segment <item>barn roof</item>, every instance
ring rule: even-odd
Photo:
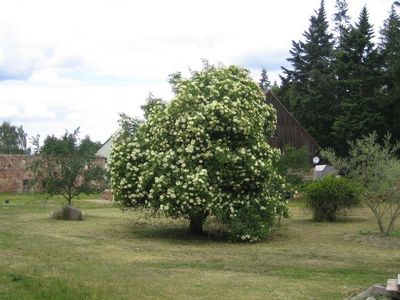
[[[297,148],[306,147],[311,154],[315,154],[319,151],[320,147],[313,137],[305,130],[299,122],[288,110],[279,100],[276,96],[272,91],[267,91],[265,95],[267,103],[272,104],[277,111],[277,127],[276,136],[271,139],[271,144],[281,149],[288,144],[293,146]]]

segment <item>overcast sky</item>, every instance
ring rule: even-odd
[[[117,128],[118,112],[138,117],[143,116],[140,108],[149,92],[168,101],[173,98],[167,81],[168,75],[175,72],[201,68],[201,59],[208,59],[211,63],[236,64],[250,69],[254,78],[258,81],[261,67],[266,67],[272,80],[278,79],[281,65],[285,66],[292,40],[299,40],[309,24],[309,18],[319,6],[321,0],[246,0],[212,0],[193,1],[163,0],[130,1],[126,0],[34,0],[3,0],[0,12],[0,121],[9,120],[15,125],[22,125],[30,136],[40,134],[43,138],[49,134],[61,135],[67,130],[72,131],[80,125],[82,136],[88,134],[94,140],[105,141]],[[392,0],[348,0],[352,21],[356,21],[362,7],[366,4],[377,34],[387,16]],[[326,0],[326,8],[330,21],[334,10],[334,0]]]

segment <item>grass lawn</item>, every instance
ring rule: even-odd
[[[292,218],[284,221],[283,227],[266,241],[256,244],[233,244],[217,238],[194,238],[187,234],[185,223],[162,218],[147,220],[137,213],[123,213],[108,202],[85,199],[76,201],[75,205],[83,210],[85,221],[53,221],[49,216],[61,204],[60,200],[42,201],[34,195],[18,196],[0,194],[0,299],[258,299],[342,299],[376,283],[385,283],[386,279],[400,273],[400,234],[384,239],[369,232],[376,232],[375,222],[367,209],[359,209],[346,221],[334,223],[316,223],[309,221],[310,216],[305,213],[300,202],[290,204]],[[10,204],[5,204],[5,199],[11,199]]]

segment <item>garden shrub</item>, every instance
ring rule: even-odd
[[[341,177],[337,177],[333,175],[329,175],[318,181],[311,182],[305,189],[305,198],[307,207],[312,211],[314,220],[319,221],[335,221],[338,214],[344,212],[348,209],[358,206],[361,203],[355,185],[345,178]]]
[[[227,225],[228,230],[228,236],[230,240],[238,242],[258,242],[269,233],[274,227],[275,218],[275,214],[279,215],[282,213],[265,208],[261,214],[258,206],[250,206],[243,207],[239,210],[234,218],[230,218],[222,217],[223,222]],[[287,212],[285,209],[284,217],[288,217]]]

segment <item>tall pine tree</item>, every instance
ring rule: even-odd
[[[271,85],[271,83],[268,77],[267,69],[264,67],[262,67],[261,74],[261,76],[259,84],[260,87],[264,92],[268,91]]]
[[[289,103],[289,108],[295,116],[310,134],[318,141],[321,146],[331,146],[332,143],[330,134],[334,113],[331,109],[334,100],[332,91],[334,78],[331,66],[334,45],[333,36],[329,31],[324,4],[322,0],[319,10],[310,19],[310,24],[308,30],[303,33],[305,40],[297,42],[293,41],[293,47],[290,53],[293,56],[287,59],[292,65],[292,71],[283,67],[283,71],[286,76],[281,77],[282,83],[281,96],[285,103]]]
[[[368,12],[366,6],[361,11],[358,22],[353,26],[351,26],[349,30],[343,37],[340,53],[336,56],[335,67],[338,88],[336,89],[336,93],[340,99],[338,101],[340,104],[338,114],[333,125],[333,134],[335,137],[335,148],[340,152],[345,153],[347,149],[347,140],[353,140],[374,130],[380,130],[384,119],[380,110],[377,94],[381,80],[380,71],[380,58],[372,40],[374,35],[372,26],[369,22]]]
[[[382,69],[383,73],[383,82],[381,90],[380,100],[384,117],[384,127],[386,130],[391,132],[394,138],[400,141],[400,59],[400,18],[396,11],[394,6],[392,6],[389,16],[385,21],[383,27],[380,32],[381,36],[381,41],[379,45],[379,51],[383,61]]]
[[[335,6],[336,10],[334,16],[335,30],[337,34],[336,35],[336,39],[338,48],[340,48],[343,42],[344,37],[345,37],[348,32],[350,25],[350,18],[348,15],[348,5],[346,0],[336,0]]]
[[[348,6],[346,0],[336,0],[336,6],[335,4],[336,11],[333,19],[335,24],[334,31],[336,46],[334,50],[334,57],[332,66],[335,77],[334,89],[333,90],[335,101],[333,101],[331,111],[335,112],[334,118],[336,119],[340,111],[341,104],[346,95],[348,89],[343,79],[347,76],[347,65],[348,61],[345,43],[351,28],[350,23],[350,18],[348,15]],[[343,140],[342,138],[335,137],[332,141],[332,146],[335,147],[337,151],[342,148]]]

